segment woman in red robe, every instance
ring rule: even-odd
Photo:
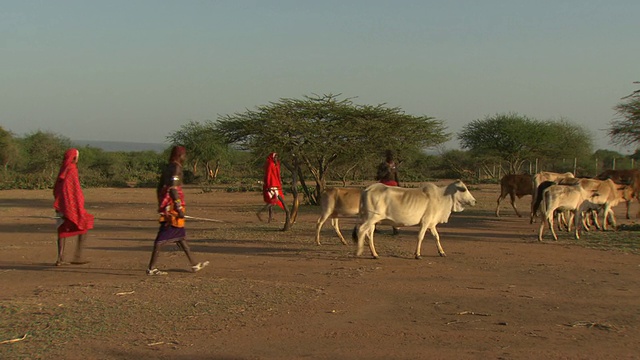
[[[282,185],[280,167],[280,162],[277,153],[273,152],[267,156],[264,166],[263,191],[263,197],[265,204],[256,214],[260,221],[262,221],[261,214],[264,210],[268,210],[269,215],[268,222],[271,222],[273,218],[273,206],[276,205],[284,210],[286,218],[289,219],[289,212],[284,202],[284,199],[282,191]]]
[[[85,199],[80,184],[77,164],[79,156],[79,151],[74,148],[65,151],[64,158],[54,188],[54,207],[58,219],[57,224],[57,228],[58,236],[57,240],[58,248],[58,254],[56,266],[66,264],[63,259],[65,244],[65,240],[70,237],[78,236],[76,251],[72,264],[83,264],[82,251],[87,232],[94,227],[94,217],[86,211],[84,205]]]

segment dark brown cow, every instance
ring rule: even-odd
[[[520,198],[526,195],[532,195],[532,176],[528,174],[508,174],[503,176],[500,182],[501,188],[501,193],[497,200],[497,205],[495,213],[498,218],[499,216],[499,209],[500,203],[508,194],[510,197],[511,204],[518,218],[522,216],[519,212],[515,204],[516,197]]]
[[[626,169],[624,170],[606,170],[597,176],[596,175],[596,179],[605,180],[610,179],[617,184],[630,186],[632,189],[633,195],[640,203],[640,170],[636,169]],[[630,220],[629,210],[631,199],[626,200],[626,218]],[[640,218],[640,213],[635,216]]]

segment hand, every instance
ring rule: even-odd
[[[185,218],[185,214],[183,208],[181,207],[177,207],[176,209],[177,215],[178,213],[178,218]]]

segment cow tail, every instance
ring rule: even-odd
[[[549,191],[544,191],[542,195],[543,199],[540,200],[542,201],[541,205],[543,209],[544,216],[547,217],[548,212],[550,203],[550,195]],[[540,221],[544,221],[544,218],[543,220]]]
[[[358,241],[359,229],[359,225],[363,224],[363,219],[367,216],[363,212],[365,201],[366,203],[366,198],[365,191],[363,191],[360,196],[360,204],[359,208],[358,221],[354,226],[352,233],[352,241],[355,243],[359,242]]]

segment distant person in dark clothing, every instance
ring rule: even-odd
[[[376,180],[388,186],[400,186],[398,175],[397,164],[394,159],[394,154],[392,150],[385,150],[385,160],[379,164],[376,175]],[[393,226],[393,235],[397,235],[399,232],[399,228]]]
[[[163,245],[175,243],[178,247],[184,251],[190,263],[192,272],[199,271],[208,265],[209,261],[199,262],[195,261],[186,240],[185,219],[186,205],[182,188],[183,180],[183,165],[186,158],[186,151],[184,147],[180,146],[174,146],[171,152],[169,163],[164,170],[157,188],[158,211],[160,214],[160,227],[156,236],[150,262],[147,271],[147,275],[166,275],[167,273],[158,269],[155,267],[160,249]]]
[[[391,186],[400,186],[398,175],[397,165],[394,159],[393,151],[389,150],[386,150],[385,155],[385,160],[378,167],[376,175],[376,180],[386,185]]]

